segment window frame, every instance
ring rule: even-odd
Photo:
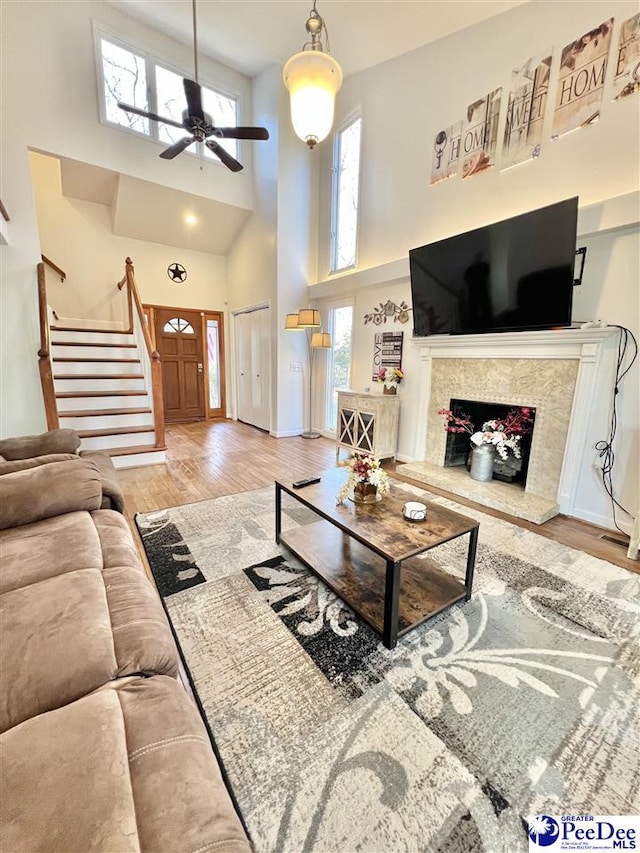
[[[331,174],[331,207],[329,275],[339,274],[357,268],[358,260],[360,217],[361,184],[362,164],[362,115],[361,110],[357,109],[346,117],[334,132]],[[340,142],[343,133],[360,120],[360,146],[357,179],[357,209],[354,260],[353,264],[341,267],[337,267],[339,220],[339,176]]]
[[[324,429],[333,435],[336,431],[337,425],[333,426],[329,424],[329,414],[331,410],[331,397],[335,390],[332,385],[334,355],[332,350],[335,343],[335,310],[343,308],[351,308],[352,312],[351,325],[351,347],[349,365],[349,374],[347,378],[348,387],[351,385],[353,368],[354,341],[355,331],[355,298],[352,296],[328,302],[323,310],[326,311],[327,329],[331,336],[332,346],[325,363],[324,415]]]
[[[192,74],[171,61],[151,53],[143,47],[132,43],[107,27],[94,23],[94,52],[96,72],[96,82],[100,124],[109,128],[124,132],[138,138],[146,139],[164,148],[170,144],[159,138],[158,123],[149,119],[149,133],[110,121],[107,117],[105,95],[105,87],[102,48],[102,39],[143,59],[145,64],[148,110],[160,114],[157,108],[158,100],[156,81],[156,65],[183,78],[192,79]],[[240,122],[240,94],[222,85],[214,85],[201,78],[199,82],[202,87],[235,102],[236,124]],[[205,156],[203,143],[197,143],[196,146],[185,149],[187,153],[215,166],[224,166],[218,158]],[[242,140],[236,140],[237,150],[236,159],[242,159]]]

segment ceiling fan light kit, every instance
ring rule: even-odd
[[[125,111],[171,126],[186,130],[190,135],[177,141],[159,154],[162,159],[173,159],[194,142],[201,142],[233,172],[242,171],[243,165],[215,140],[222,139],[269,140],[268,130],[262,127],[216,127],[210,115],[203,110],[202,89],[198,81],[197,27],[196,10],[196,0],[192,0],[194,47],[194,61],[195,81],[183,77],[183,84],[187,106],[182,115],[182,123],[119,101],[118,106]]]
[[[323,20],[316,10],[315,0],[306,25],[306,29],[312,40],[306,43],[301,51],[290,58],[284,66],[283,77],[285,85],[290,94],[290,105],[292,125],[297,136],[312,148],[327,137],[333,125],[335,97],[341,86],[343,77],[341,68],[329,52],[328,34]],[[323,29],[327,36],[327,46],[326,51],[322,43]]]

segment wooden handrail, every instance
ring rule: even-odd
[[[125,275],[117,284],[119,291],[127,284],[127,291],[130,331],[133,331],[133,305],[135,305],[138,318],[141,326],[146,348],[150,359],[151,369],[154,426],[156,441],[156,446],[161,447],[165,446],[163,389],[161,360],[158,352],[154,349],[144,316],[143,310],[136,283],[133,262],[129,256],[125,261]]]
[[[43,254],[41,256],[43,262],[56,272],[60,277],[61,282],[64,282],[66,278],[66,272],[51,260]]]
[[[37,268],[37,276],[40,332],[39,367],[48,430],[60,428],[56,402],[50,353],[50,343],[49,324],[44,263],[38,263]]]
[[[10,221],[10,217],[5,206],[1,200],[0,201],[0,214],[5,221],[8,222]]]

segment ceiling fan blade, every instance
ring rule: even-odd
[[[214,153],[222,162],[227,167],[234,172],[240,172],[244,167],[221,146],[215,141],[208,139],[205,143],[206,147]]]
[[[204,121],[204,113],[202,105],[202,94],[200,85],[196,82],[183,77],[183,84],[188,107],[187,111],[189,116]]]
[[[269,140],[269,134],[266,128],[258,127],[216,127],[214,130],[214,135],[220,138],[247,139],[250,140]]]
[[[169,118],[165,118],[153,113],[122,102],[118,102],[118,107],[123,110],[146,118],[182,129],[184,129],[184,125]]]
[[[173,159],[190,145],[197,140],[193,137],[185,137],[180,140],[161,152],[159,156],[164,159]]]

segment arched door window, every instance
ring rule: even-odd
[[[194,329],[188,321],[179,317],[171,319],[165,323],[163,331],[166,333],[175,333],[180,332],[184,334],[195,334]]]

